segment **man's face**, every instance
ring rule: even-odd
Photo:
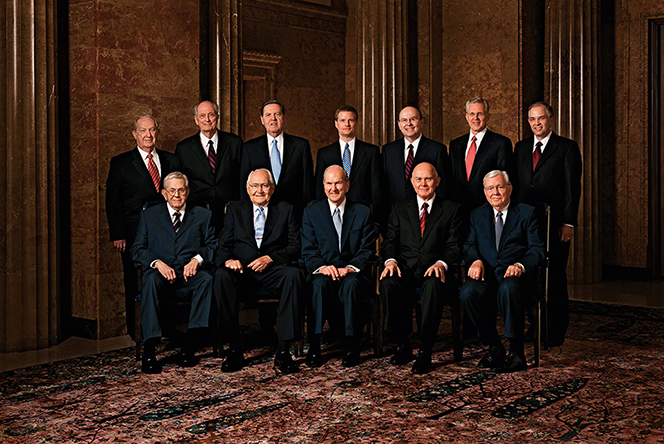
[[[246,187],[249,196],[252,203],[258,206],[265,206],[269,201],[274,191],[274,185],[270,184],[268,172],[262,171],[256,171],[250,176],[249,181]]]
[[[139,148],[149,153],[155,148],[157,136],[157,129],[155,121],[151,118],[147,117],[141,117],[136,123],[136,129],[132,131],[133,137],[134,137]]]
[[[423,122],[419,111],[413,107],[405,107],[399,114],[398,126],[405,138],[412,142],[418,138],[422,133]]]
[[[512,186],[506,183],[505,179],[501,174],[487,179],[484,184],[484,190],[486,198],[492,207],[499,211],[503,210],[509,203],[512,190]]]
[[[345,196],[349,189],[349,181],[345,179],[343,169],[339,168],[331,168],[324,174],[324,188],[327,198],[334,204],[337,206],[344,202]]]
[[[435,169],[431,164],[425,163],[420,163],[415,167],[411,178],[411,182],[417,195],[424,200],[428,200],[433,197],[436,189],[440,182],[440,180]]]
[[[538,105],[531,108],[528,115],[528,121],[532,131],[538,139],[542,139],[548,135],[551,130],[553,122],[553,118],[548,116],[547,109],[544,105]]]
[[[275,137],[282,133],[283,129],[284,117],[281,108],[278,104],[269,104],[263,109],[263,113],[260,118],[263,126],[265,127],[266,131],[270,136]]]
[[[484,103],[473,103],[468,106],[468,111],[465,115],[466,119],[473,134],[475,134],[485,129],[490,118],[490,114],[485,111]]]
[[[206,101],[199,104],[198,109],[197,115],[195,117],[195,121],[199,128],[202,133],[214,135],[217,129],[218,115],[215,111],[213,105],[209,102]]]
[[[335,121],[335,127],[337,128],[340,138],[352,139],[355,135],[355,127],[357,118],[353,112],[343,111],[338,113],[338,117]]]
[[[179,211],[184,207],[190,190],[186,187],[184,179],[176,178],[171,178],[164,185],[164,189],[162,189],[162,194],[171,207],[175,210]]]

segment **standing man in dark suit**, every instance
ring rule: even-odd
[[[370,288],[370,259],[375,252],[375,236],[369,207],[346,200],[346,195],[349,189],[349,181],[343,168],[337,165],[331,165],[324,173],[324,186],[327,199],[316,202],[304,210],[301,232],[302,244],[302,257],[309,274],[307,281],[311,288],[312,297],[311,306],[310,327],[309,331],[312,335],[306,361],[309,367],[319,367],[322,363],[320,343],[324,320],[323,310],[329,298],[338,297],[341,301],[343,308],[347,349],[341,365],[350,368],[360,363],[359,338],[362,326],[360,305],[363,292]]]
[[[291,203],[296,208],[296,214],[301,215],[304,207],[314,198],[313,169],[313,161],[309,142],[305,139],[284,133],[285,108],[281,103],[275,100],[269,100],[262,105],[260,120],[266,130],[266,134],[246,142],[243,148],[241,175],[244,181],[251,171],[261,168],[269,169],[277,185],[272,199]]]
[[[582,159],[578,144],[572,140],[560,136],[551,131],[554,123],[553,108],[544,102],[536,102],[529,107],[528,120],[534,136],[528,138],[517,143],[515,149],[517,180],[515,185],[517,201],[533,205],[545,203],[550,206],[551,226],[549,269],[550,276],[548,309],[548,343],[552,346],[559,346],[563,344],[569,321],[569,306],[566,270],[571,240],[574,234],[574,228],[577,224],[577,217],[581,191]]]
[[[446,198],[450,197],[452,181],[450,162],[445,145],[434,141],[423,136],[422,131],[424,124],[424,120],[419,109],[409,105],[399,112],[398,126],[405,139],[396,140],[385,145],[382,150],[383,166],[387,184],[387,206],[415,195],[410,181],[414,167],[423,162],[431,163],[435,168],[441,184],[438,190],[438,194]]]
[[[471,215],[469,236],[464,246],[463,254],[466,264],[470,264],[467,280],[460,290],[460,297],[465,310],[478,331],[481,341],[490,347],[487,353],[478,363],[479,368],[493,368],[500,372],[512,372],[527,369],[524,351],[525,310],[535,300],[532,296],[536,270],[544,258],[543,243],[539,236],[539,223],[533,206],[510,202],[512,186],[505,171],[493,170],[484,176],[484,192],[490,205],[484,205],[474,210]],[[507,357],[496,328],[496,319],[499,307],[505,323],[505,337],[509,339],[510,352]]]
[[[173,154],[155,148],[158,134],[158,124],[152,116],[142,115],[135,120],[132,133],[138,148],[117,155],[111,159],[109,172],[106,184],[106,208],[111,240],[114,246],[121,254],[124,275],[126,320],[128,334],[135,339],[135,301],[138,290],[137,271],[130,252],[135,238],[140,214],[143,207],[147,202],[164,201],[161,192],[161,179],[176,168],[177,159]]]
[[[301,300],[303,287],[303,278],[298,268],[289,265],[300,257],[299,221],[294,214],[293,206],[286,202],[270,202],[275,186],[271,173],[266,169],[259,169],[249,174],[246,186],[250,201],[243,200],[229,205],[216,258],[217,268],[214,284],[215,297],[221,314],[221,325],[230,343],[230,350],[222,366],[223,372],[233,372],[241,369],[245,363],[239,336],[239,321],[238,288],[244,294],[260,288],[265,288],[279,298],[277,325],[279,341],[274,363],[275,367],[285,374],[298,372],[298,366],[292,359],[290,352],[290,341],[299,339],[302,328]]]
[[[453,200],[461,205],[466,221],[472,210],[484,204],[486,200],[482,183],[483,177],[491,170],[504,170],[511,174],[513,170],[512,144],[509,138],[488,130],[487,125],[490,118],[489,105],[487,101],[478,97],[473,97],[465,103],[465,117],[470,128],[470,132],[451,141],[450,146],[450,157],[454,182]]]
[[[431,355],[441,319],[444,302],[450,300],[453,287],[446,275],[449,266],[460,260],[459,230],[462,221],[458,205],[437,194],[436,190],[441,180],[432,164],[424,162],[417,165],[412,172],[411,183],[417,195],[406,200],[395,203],[392,207],[385,237],[381,249],[382,257],[386,258],[385,268],[381,274],[380,294],[383,300],[387,301],[388,321],[390,328],[397,337],[398,347],[390,362],[395,365],[404,365],[413,359],[412,348],[409,340],[416,287],[421,289],[422,324],[420,328],[422,339],[419,352],[412,368],[412,373],[423,374],[431,371]]]
[[[241,183],[247,179],[240,176],[242,140],[239,136],[218,130],[219,109],[216,103],[209,101],[203,101],[194,108],[194,120],[199,129],[198,133],[178,143],[175,152],[179,160],[180,170],[190,178],[191,190],[190,205],[198,205],[212,210],[213,223],[217,236],[222,228],[225,209],[228,202],[240,199]]]
[[[189,193],[188,178],[180,172],[174,172],[165,177],[162,193],[167,203],[145,209],[141,215],[137,235],[132,250],[134,260],[140,263],[144,271],[141,304],[142,333],[145,348],[142,360],[142,371],[146,373],[159,373],[161,368],[156,358],[155,349],[161,337],[161,327],[158,319],[160,300],[166,291],[181,290],[187,297],[191,297],[191,304],[186,342],[180,356],[180,366],[189,367],[196,365],[194,353],[200,333],[200,329],[208,327],[209,316],[212,297],[212,275],[200,269],[201,265],[211,263],[217,244],[209,210],[195,206],[187,207],[186,203]]]
[[[372,212],[378,212],[381,207],[381,190],[383,177],[380,153],[378,146],[358,140],[355,135],[358,116],[357,110],[351,106],[345,105],[335,110],[335,126],[338,130],[339,141],[318,150],[316,166],[316,199],[321,200],[325,198],[323,182],[323,173],[330,165],[338,165],[343,167],[350,180],[350,188],[348,194],[348,198],[353,201],[371,206]]]

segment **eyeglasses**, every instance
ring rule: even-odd
[[[403,124],[408,123],[415,123],[419,121],[421,119],[418,117],[412,117],[407,119],[405,118],[399,119],[398,122]]]
[[[249,186],[254,189],[259,189],[263,190],[268,189],[271,187],[271,184],[267,183],[250,183]]]
[[[172,188],[168,188],[170,189],[165,189],[168,194],[173,195],[178,194],[182,194],[186,193],[187,189],[188,188],[177,188],[179,189]]]
[[[507,185],[498,185],[496,186],[492,186],[484,187],[485,190],[489,192],[492,192],[497,189],[502,192],[503,191],[507,188]]]

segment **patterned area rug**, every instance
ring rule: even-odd
[[[574,442],[587,443],[664,443],[664,315],[663,311],[574,302],[571,326],[565,346],[543,351],[541,367],[505,376],[475,368],[484,350],[475,343],[465,345],[463,362],[452,363],[449,318],[441,326],[441,341],[434,356],[434,370],[426,376],[413,376],[407,367],[399,368],[389,365],[389,357],[374,359],[367,348],[361,366],[343,370],[335,350],[323,350],[327,361],[319,370],[305,367],[296,375],[278,375],[272,368],[273,349],[252,349],[250,366],[235,374],[220,373],[221,359],[214,359],[208,349],[197,368],[183,369],[167,363],[161,375],[142,375],[132,348],[0,374],[0,443],[337,443],[433,443],[437,442],[488,443]]]

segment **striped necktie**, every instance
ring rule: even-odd
[[[343,167],[345,171],[347,176],[350,177],[351,165],[351,158],[349,145],[350,144],[346,143],[343,155]]]
[[[214,147],[214,144],[212,140],[209,140],[208,145],[208,160],[213,172],[215,172],[216,162],[216,155]]]
[[[414,162],[413,145],[409,143],[408,150],[408,154],[407,159],[405,165],[405,175],[406,181],[410,180]]]
[[[160,189],[160,182],[161,182],[159,173],[156,165],[153,159],[152,153],[148,153],[147,157],[148,161],[148,169],[154,185],[158,193]]]
[[[173,219],[173,227],[176,233],[178,231],[181,225],[181,213],[176,211],[174,214]]]

